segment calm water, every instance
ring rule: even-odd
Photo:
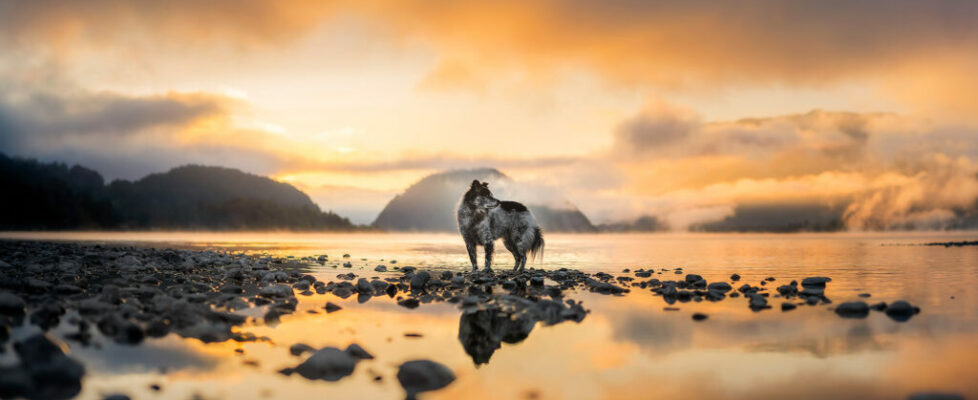
[[[210,398],[400,398],[404,395],[394,376],[400,362],[425,357],[451,367],[459,378],[450,387],[421,396],[430,399],[482,398],[525,399],[768,398],[905,398],[914,392],[941,391],[978,399],[978,247],[952,248],[917,246],[924,242],[977,239],[978,233],[914,233],[906,234],[694,235],[548,235],[545,262],[535,267],[617,272],[624,268],[680,267],[714,282],[737,272],[752,285],[769,276],[777,278],[775,286],[808,276],[831,276],[826,294],[836,304],[870,292],[869,302],[905,299],[922,308],[922,313],[900,324],[877,312],[864,319],[840,319],[824,305],[780,312],[780,299],[772,299],[772,309],[752,313],[743,298],[719,302],[677,303],[681,311],[665,311],[662,298],[638,289],[623,298],[578,292],[568,296],[582,301],[591,312],[581,323],[568,322],[554,326],[538,325],[523,343],[501,345],[487,364],[476,367],[458,341],[459,313],[451,304],[431,304],[409,311],[382,297],[358,305],[355,295],[344,301],[330,294],[301,297],[299,311],[273,327],[250,325],[242,329],[272,338],[272,343],[207,343],[171,336],[134,347],[117,346],[106,341],[101,349],[73,346],[71,352],[89,368],[81,398],[98,399],[107,393],[124,392],[135,398],[167,399]],[[327,254],[336,261],[344,252],[352,255],[354,274],[369,277],[377,264],[413,265],[425,268],[461,270],[468,267],[463,247],[455,235],[377,234],[72,233],[68,234],[0,234],[5,237],[137,243],[150,246],[232,250],[296,256]],[[355,374],[338,382],[309,381],[275,372],[302,362],[289,354],[288,347],[296,342],[341,348],[355,341],[377,357],[358,364]],[[349,269],[312,266],[317,278],[328,281]],[[345,307],[332,314],[306,312],[321,309],[327,300]],[[513,263],[507,251],[497,251],[497,265],[504,269]],[[711,315],[704,323],[691,321],[693,311]],[[158,394],[147,388],[152,382],[164,386]],[[407,332],[423,334],[421,338],[404,337]],[[673,280],[679,276],[669,274],[656,277]]]

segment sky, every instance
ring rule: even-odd
[[[320,207],[368,224],[390,198],[427,174],[453,168],[496,167],[517,181],[558,191],[599,224],[652,215],[677,230],[730,217],[741,207],[816,205],[838,209],[847,229],[947,228],[978,209],[978,23],[978,3],[966,1],[584,1],[276,1],[24,1],[0,0],[0,151],[12,155],[87,165],[111,179],[133,179],[188,163],[229,166],[291,183],[310,194]]]

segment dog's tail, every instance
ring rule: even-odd
[[[529,250],[530,254],[530,258],[536,261],[537,257],[537,254],[539,254],[539,261],[543,262],[543,258],[545,243],[543,236],[542,230],[539,226],[534,228],[533,234],[533,238]]]

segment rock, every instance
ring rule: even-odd
[[[57,342],[44,334],[37,334],[14,344],[14,349],[20,359],[20,372],[13,372],[15,384],[22,392],[22,397],[41,399],[65,399],[73,397],[81,391],[81,380],[85,373],[84,365],[67,356],[62,349],[66,347],[63,343]],[[24,373],[30,379],[25,380]],[[0,389],[5,385],[0,382]]]
[[[784,312],[796,309],[797,307],[796,305],[792,303],[784,302],[785,303],[781,303],[781,310]]]
[[[895,321],[900,322],[904,322],[910,319],[914,315],[921,311],[916,307],[905,301],[899,300],[888,305],[885,310],[886,315]]]
[[[445,387],[452,383],[455,379],[454,373],[449,369],[443,365],[429,360],[413,360],[401,364],[397,374],[397,378],[401,385],[406,391],[408,399],[415,399],[417,394],[423,392],[437,390]]]
[[[540,287],[544,286],[544,277],[535,276],[530,278],[530,282],[531,286]]]
[[[876,311],[882,311],[886,310],[887,306],[888,305],[884,302],[880,302],[869,306],[870,309]]]
[[[316,352],[315,348],[303,343],[297,343],[292,345],[289,349],[290,353],[294,356],[300,356],[307,352]]]
[[[26,306],[24,300],[20,297],[11,293],[5,292],[0,292],[0,315],[20,316],[24,316]]]
[[[757,311],[768,308],[767,301],[763,296],[757,293],[750,293],[746,295],[749,299],[749,306],[752,310]]]
[[[731,275],[730,278],[733,281],[739,281],[741,278],[742,277],[738,274],[735,273]]]
[[[420,304],[420,303],[417,299],[411,298],[409,298],[398,302],[398,305],[406,308],[411,309],[417,308]]]
[[[844,318],[865,318],[869,312],[869,307],[865,302],[859,301],[847,302],[839,304],[835,309],[835,313]]]
[[[867,298],[871,297],[871,294],[869,293],[861,293],[857,296],[864,298]]]
[[[374,288],[368,280],[364,278],[359,278],[356,285],[356,289],[358,293],[363,294],[374,294]]]
[[[700,275],[694,274],[687,274],[685,277],[685,282],[691,284],[695,283],[695,282],[703,280],[703,279]]]
[[[360,360],[367,359],[373,359],[374,357],[368,352],[359,345],[354,343],[349,345],[345,351],[353,357]]]
[[[803,279],[801,285],[805,287],[824,287],[826,283],[831,281],[831,278],[825,277],[808,277]]]
[[[357,363],[357,359],[352,356],[348,352],[331,347],[326,347],[316,352],[305,361],[293,369],[286,368],[280,372],[286,375],[290,375],[294,372],[307,379],[312,380],[337,381],[352,374]]]
[[[450,271],[442,271],[440,275],[440,279],[444,281],[451,281],[455,275]]]
[[[374,270],[377,272],[387,272],[387,269],[385,265],[377,265]]]
[[[410,288],[413,290],[422,290],[425,286],[431,279],[430,273],[426,271],[417,271],[412,277],[410,281]]]
[[[113,394],[103,397],[103,400],[130,400],[130,396],[123,394]]]
[[[261,296],[273,298],[294,297],[294,295],[292,287],[285,285],[275,285],[271,286],[267,286],[262,288],[259,292]]]
[[[692,315],[692,319],[695,321],[700,321],[705,320],[709,317],[708,316],[707,314],[699,313],[695,313]]]
[[[707,286],[708,290],[712,291],[716,291],[720,292],[725,293],[733,289],[732,288],[731,285],[725,282],[714,282]]]

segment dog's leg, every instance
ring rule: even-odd
[[[527,256],[525,252],[521,255],[520,260],[519,271],[524,271],[527,260]]]
[[[466,247],[472,268],[473,270],[477,270],[477,255],[476,244],[474,241],[466,240]]]
[[[491,271],[491,266],[493,258],[494,246],[494,241],[490,241],[484,244],[485,256],[485,271]]]
[[[519,254],[515,245],[513,241],[507,238],[505,238],[503,242],[507,250],[511,253],[514,258],[514,266],[513,271],[517,270],[520,264],[519,258]]]

